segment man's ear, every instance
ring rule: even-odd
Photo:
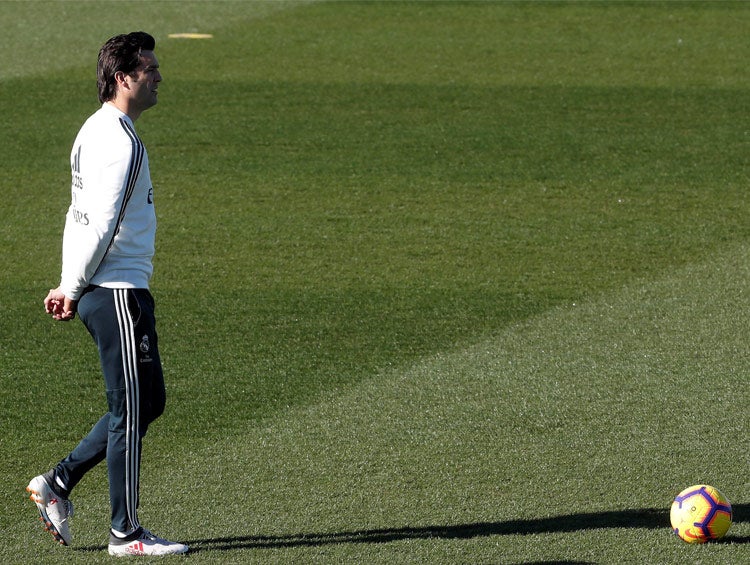
[[[122,71],[117,71],[114,76],[117,85],[123,88],[129,89],[129,85],[127,81],[127,74]]]

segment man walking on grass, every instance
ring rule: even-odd
[[[106,388],[108,411],[71,453],[49,471],[32,479],[27,488],[45,526],[60,544],[71,544],[69,518],[74,514],[69,494],[89,469],[106,459],[108,469],[111,521],[108,550],[111,555],[162,555],[188,552],[188,546],[157,537],[140,525],[138,517],[141,441],[150,423],[165,410],[165,390],[155,328],[154,303],[149,291],[156,224],[148,159],[144,146],[133,127],[140,114],[157,103],[157,90],[162,78],[154,51],[155,39],[143,31],[112,37],[99,52],[97,79],[101,108],[82,125],[71,151],[72,199],[65,221],[61,283],[58,288],[50,290],[44,302],[46,312],[59,321],[72,320],[77,313],[97,344]]]

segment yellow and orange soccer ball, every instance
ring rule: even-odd
[[[676,496],[671,506],[670,515],[671,524],[675,534],[688,543],[703,543],[723,537],[728,530],[732,522],[732,508],[730,503],[719,490],[711,486],[699,484],[686,488]]]

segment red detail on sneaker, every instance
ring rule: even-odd
[[[135,541],[127,546],[127,552],[133,555],[145,555],[143,542],[139,541]]]

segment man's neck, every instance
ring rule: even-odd
[[[142,112],[139,111],[137,112],[133,109],[129,105],[126,100],[116,98],[107,102],[112,105],[125,114],[134,122],[136,121]]]

